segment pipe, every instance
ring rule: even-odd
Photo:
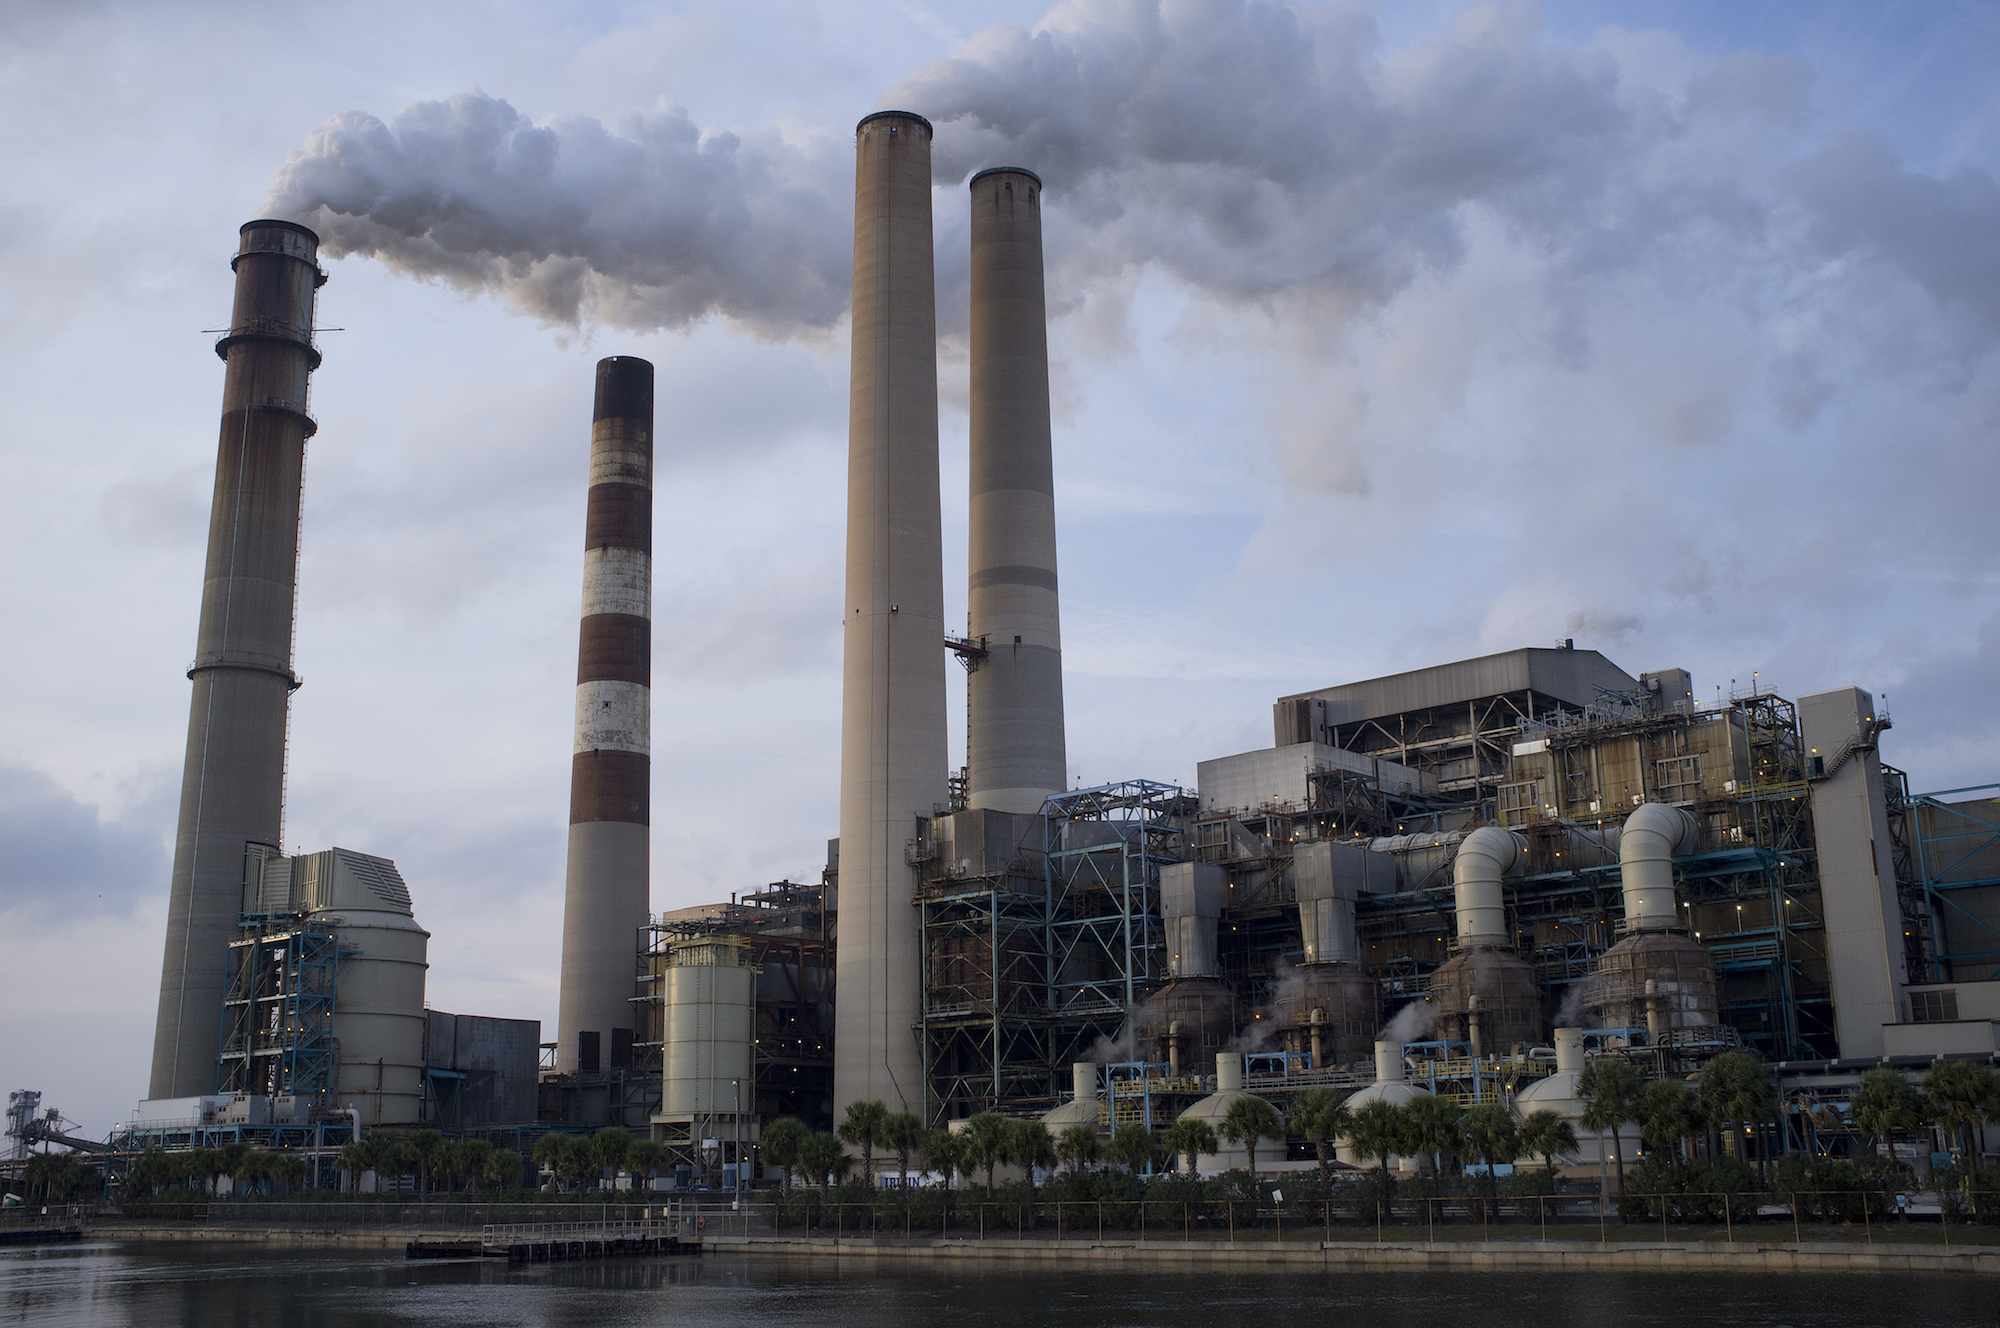
[[[624,1068],[631,1062],[634,939],[646,924],[649,903],[651,566],[653,526],[654,366],[642,359],[620,355],[598,362],[590,451],[559,999],[556,1068],[569,1074]]]
[[[1507,933],[1502,878],[1526,857],[1527,843],[1520,835],[1489,825],[1470,832],[1459,846],[1453,868],[1459,946],[1504,946],[1511,940]]]
[[[1234,1052],[1217,1053],[1216,1061],[1217,1071],[1217,1093],[1238,1092],[1242,1090],[1244,1078],[1244,1057],[1242,1053]]]
[[[932,125],[921,116],[900,110],[867,115],[857,126],[840,776],[840,923],[837,942],[833,1114],[837,1120],[854,1101],[881,1101],[891,1112],[927,1110],[921,1049],[911,1030],[921,1024],[920,916],[910,906],[919,879],[906,854],[920,822],[948,801],[947,693],[945,671],[931,171]]]
[[[1042,181],[1024,168],[1004,167],[979,171],[970,181],[968,637],[984,644],[985,654],[971,657],[967,682],[966,793],[968,806],[1024,814],[1039,812],[1046,797],[1067,787],[1041,215]]]
[[[1073,1093],[1076,1101],[1095,1101],[1098,1096],[1099,1068],[1095,1063],[1087,1062],[1073,1063]]]
[[[1383,1084],[1399,1083],[1404,1081],[1405,1075],[1403,1056],[1403,1044],[1394,1040],[1384,1039],[1375,1041],[1374,1050],[1377,1082]]]
[[[1661,1045],[1664,1021],[1663,1003],[1658,993],[1657,980],[1648,978],[1644,984],[1644,994],[1645,1016],[1649,1045],[1656,1047]]]
[[[1619,844],[1626,931],[1669,928],[1679,925],[1673,882],[1672,857],[1692,852],[1698,840],[1699,823],[1682,808],[1649,802],[1635,809],[1624,822]]]
[[[1181,1021],[1175,1020],[1170,1022],[1166,1043],[1170,1078],[1178,1078],[1180,1074],[1180,1046],[1182,1035]]]
[[[1576,1028],[1560,1028],[1555,1031],[1554,1040],[1557,1074],[1581,1073],[1585,1064],[1583,1049],[1583,1031]]]
[[[1325,1018],[1324,1011],[1316,1006],[1310,1011],[1309,1018],[1310,1040],[1310,1067],[1315,1070],[1322,1068],[1323,1043],[1322,1029]]]

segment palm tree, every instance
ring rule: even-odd
[[[1362,1159],[1374,1158],[1378,1160],[1380,1188],[1378,1204],[1386,1205],[1393,1185],[1390,1173],[1390,1157],[1408,1147],[1406,1126],[1403,1114],[1395,1105],[1378,1098],[1352,1111],[1348,1145]]]
[[[1576,1094],[1585,1105],[1579,1123],[1597,1133],[1601,1143],[1604,1131],[1611,1130],[1618,1190],[1622,1196],[1624,1183],[1621,1134],[1624,1124],[1633,1119],[1642,1082],[1635,1068],[1626,1061],[1601,1057],[1590,1062],[1579,1076]],[[1624,1220],[1621,1208],[1620,1221]]]
[[[1171,1155],[1185,1158],[1185,1171],[1190,1175],[1198,1175],[1198,1160],[1201,1155],[1214,1155],[1219,1149],[1219,1142],[1214,1131],[1205,1120],[1183,1116],[1171,1125],[1162,1137],[1162,1146]]]
[[[448,1154],[451,1172],[466,1178],[470,1193],[476,1196],[483,1176],[486,1162],[493,1150],[491,1143],[484,1139],[462,1138],[452,1143]]]
[[[537,1140],[533,1152],[533,1159],[538,1167],[546,1167],[559,1191],[572,1165],[572,1157],[579,1150],[577,1141],[570,1135],[550,1132],[543,1135]]]
[[[1008,1122],[1004,1158],[1024,1168],[1031,1195],[1036,1187],[1035,1172],[1037,1168],[1048,1169],[1053,1167],[1057,1160],[1054,1139],[1040,1120],[1017,1119]]]
[[[1519,1143],[1515,1120],[1508,1108],[1495,1101],[1475,1104],[1465,1112],[1461,1125],[1466,1148],[1473,1155],[1479,1157],[1486,1167],[1485,1187],[1489,1196],[1497,1191],[1496,1163],[1510,1162],[1518,1155]]]
[[[951,1184],[953,1176],[959,1173],[967,1163],[969,1150],[965,1135],[953,1133],[947,1129],[929,1132],[919,1141],[918,1148],[927,1171],[935,1171],[942,1176],[947,1186]]]
[[[882,1136],[883,1126],[889,1114],[885,1105],[876,1099],[849,1103],[843,1120],[837,1128],[838,1136],[845,1144],[862,1149],[863,1188],[872,1188],[874,1183],[872,1161],[873,1149]]]
[[[1095,1125],[1076,1124],[1065,1128],[1055,1141],[1055,1153],[1059,1161],[1068,1166],[1073,1178],[1081,1177],[1085,1170],[1099,1161],[1103,1151]]]
[[[1639,1122],[1642,1141],[1655,1149],[1667,1149],[1673,1171],[1678,1174],[1682,1169],[1681,1142],[1700,1132],[1699,1098],[1682,1082],[1666,1079],[1649,1081],[1640,1093],[1635,1113]]]
[[[636,1189],[651,1190],[651,1178],[667,1167],[669,1160],[668,1150],[661,1144],[649,1139],[635,1141],[630,1147],[626,1156],[626,1168],[632,1173]]]
[[[626,1168],[628,1155],[634,1141],[632,1134],[620,1126],[607,1126],[595,1132],[588,1144],[589,1161],[602,1178],[604,1172],[615,1173]]]
[[[879,1135],[880,1142],[897,1155],[902,1186],[908,1187],[912,1156],[924,1136],[925,1130],[921,1118],[910,1112],[898,1112],[887,1115],[882,1123]]]
[[[1283,1119],[1272,1105],[1260,1097],[1246,1095],[1230,1101],[1220,1124],[1220,1133],[1232,1142],[1241,1143],[1245,1147],[1248,1167],[1253,1183],[1256,1176],[1256,1145],[1260,1137],[1283,1141],[1285,1128]]]
[[[804,1173],[820,1186],[823,1194],[853,1163],[845,1153],[840,1139],[833,1133],[814,1133],[806,1139],[800,1150],[799,1166]]]
[[[1970,1061],[1946,1061],[1938,1064],[1925,1075],[1923,1082],[1924,1095],[1939,1123],[1947,1126],[1961,1142],[1968,1169],[1975,1182],[1980,1174],[1978,1153],[1972,1142],[1972,1131],[1978,1129],[1984,1118],[2000,1109],[2000,1080],[1991,1068]]]
[[[1352,1129],[1352,1114],[1341,1097],[1332,1090],[1324,1087],[1313,1087],[1302,1091],[1293,1098],[1289,1116],[1292,1127],[1314,1147],[1318,1163],[1323,1195],[1331,1195],[1334,1142]]]
[[[1729,1052],[1714,1058],[1703,1067],[1700,1077],[1700,1106],[1707,1119],[1729,1130],[1732,1157],[1742,1161],[1742,1131],[1737,1127],[1746,1122],[1768,1120],[1776,1108],[1775,1095],[1758,1062],[1745,1052]]]
[[[418,1173],[419,1194],[427,1194],[430,1189],[431,1172],[442,1157],[445,1146],[443,1135],[438,1130],[426,1128],[413,1131],[405,1141]]]
[[[1439,1175],[1443,1156],[1456,1157],[1463,1138],[1463,1109],[1454,1101],[1430,1093],[1412,1098],[1400,1108],[1404,1124],[1406,1146],[1421,1159],[1427,1159],[1433,1179]]]
[[[1156,1156],[1157,1144],[1151,1132],[1141,1123],[1129,1122],[1113,1130],[1107,1151],[1111,1160],[1127,1167],[1136,1174],[1150,1166]]]
[[[1523,1152],[1543,1157],[1549,1180],[1554,1183],[1554,1157],[1575,1153],[1579,1147],[1579,1140],[1571,1123],[1557,1112],[1545,1108],[1530,1112],[1518,1128],[1518,1143]]]
[[[966,1141],[966,1164],[984,1169],[986,1175],[986,1187],[990,1193],[993,1188],[995,1167],[1006,1158],[1008,1147],[1008,1120],[994,1112],[981,1112],[968,1119],[961,1137]]]
[[[785,1116],[775,1121],[762,1132],[758,1147],[766,1164],[780,1168],[782,1190],[788,1198],[793,1168],[800,1167],[803,1147],[812,1132],[797,1117]]]
[[[487,1157],[482,1166],[482,1179],[496,1188],[503,1188],[510,1182],[518,1180],[522,1169],[522,1159],[519,1153],[510,1149],[495,1149]]]
[[[1878,1066],[1863,1072],[1851,1100],[1850,1109],[1853,1122],[1867,1133],[1870,1156],[1876,1155],[1877,1139],[1888,1142],[1893,1156],[1894,1132],[1915,1127],[1922,1117],[1922,1101],[1916,1089],[1901,1072],[1887,1066]]]

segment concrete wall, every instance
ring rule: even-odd
[[[1308,776],[1316,769],[1342,769],[1376,777],[1384,788],[1393,791],[1400,787],[1436,791],[1436,777],[1407,767],[1320,743],[1299,743],[1198,762],[1197,781],[1203,811],[1255,810],[1269,802],[1303,805],[1308,797]]]
[[[1831,776],[1811,782],[1812,802],[1827,950],[1840,1056],[1847,1058],[1885,1055],[1883,1026],[1901,1019],[1901,918],[1896,898],[1881,764],[1875,750],[1857,751]],[[1802,742],[1813,753],[1831,770],[1846,745],[1874,721],[1871,694],[1850,687],[1801,697],[1797,702]]]

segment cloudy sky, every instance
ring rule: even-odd
[[[1275,695],[1569,636],[1636,670],[1687,666],[1702,697],[1753,676],[1790,696],[1854,682],[1888,696],[1896,727],[1883,750],[1926,791],[2000,779],[2000,450],[2000,12],[1982,4],[1231,4],[1198,0],[980,4],[141,4],[30,0],[0,29],[0,670],[0,1088],[33,1087],[93,1131],[121,1118],[145,1087],[222,374],[207,331],[227,319],[236,226],[260,214],[309,220],[329,254],[305,509],[286,842],[395,857],[430,930],[434,1006],[553,1022],[592,363],[634,353],[659,366],[653,906],[670,909],[818,870],[835,823],[852,123],[872,108],[909,108],[935,120],[948,615],[963,612],[965,176],[985,164],[1026,164],[1045,176],[1072,775],[1192,780],[1196,760],[1268,744]]]

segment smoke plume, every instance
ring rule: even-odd
[[[1406,1044],[1410,1042],[1424,1039],[1433,1029],[1434,1013],[1429,1001],[1420,999],[1405,1004],[1377,1034],[1377,1040],[1388,1040]]]
[[[328,256],[368,256],[403,274],[496,294],[546,324],[596,323],[631,329],[678,328],[715,315],[767,335],[796,335],[834,325],[847,304],[851,261],[849,211],[833,202],[838,174],[824,152],[799,151],[771,134],[751,143],[731,132],[702,132],[679,107],[628,117],[616,134],[590,117],[557,117],[538,124],[505,101],[471,90],[442,101],[414,103],[386,122],[361,111],[344,111],[316,127],[276,173],[267,192],[266,211],[314,227]]]

